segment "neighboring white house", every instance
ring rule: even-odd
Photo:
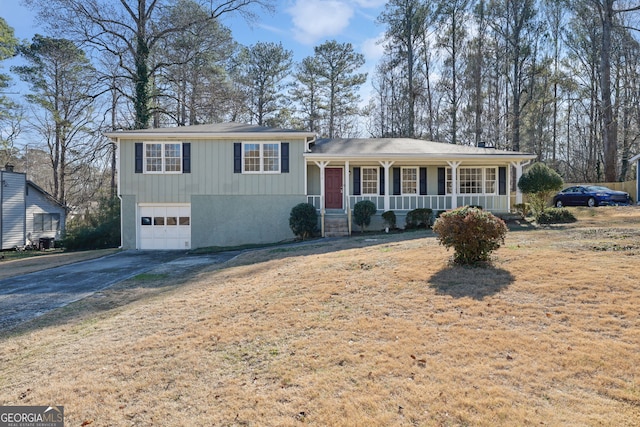
[[[127,249],[185,249],[215,246],[223,247],[276,242],[294,238],[288,223],[290,211],[296,204],[306,202],[315,206],[321,217],[319,226],[324,236],[327,219],[346,222],[349,233],[351,229],[350,217],[354,204],[361,200],[372,200],[378,208],[374,223],[385,210],[393,210],[400,219],[414,208],[431,208],[434,212],[468,204],[479,205],[492,212],[508,212],[510,208],[509,190],[512,186],[512,169],[517,180],[522,173],[522,167],[536,157],[532,154],[403,138],[365,139],[316,139],[315,133],[232,123],[112,132],[105,135],[116,143],[118,152],[118,193],[121,200],[122,246]]]
[[[12,166],[8,165],[0,173],[0,249],[4,250],[24,247],[28,245],[50,247],[53,241],[61,239],[64,232],[66,216],[66,209],[49,194],[34,183],[27,180],[25,174],[14,172]]]

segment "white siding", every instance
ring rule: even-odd
[[[10,249],[23,246],[25,243],[25,187],[26,179],[24,174],[0,171],[0,237],[1,249]]]
[[[37,245],[40,238],[52,238],[59,241],[63,236],[65,225],[65,211],[63,207],[53,201],[40,191],[31,185],[27,183],[26,210],[26,239]],[[57,227],[53,230],[43,230],[38,227],[37,231],[34,227],[34,219],[37,214],[58,214],[60,219]]]

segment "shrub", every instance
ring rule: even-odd
[[[546,224],[569,223],[576,222],[577,219],[570,211],[565,208],[548,208],[535,219],[540,224]]]
[[[454,262],[465,265],[471,265],[488,261],[491,253],[503,244],[507,229],[506,225],[503,220],[488,212],[466,206],[442,214],[436,221],[433,229],[440,243],[447,248],[453,247],[455,252],[454,257]]]
[[[534,215],[537,219],[539,215],[543,213],[551,196],[563,187],[563,180],[557,172],[547,166],[543,163],[537,162],[532,165],[520,178],[518,182],[518,188],[524,193],[529,195],[530,205]]]
[[[382,214],[382,217],[385,223],[388,227],[388,228],[392,230],[396,228],[396,216],[394,212],[395,211],[387,211]]]
[[[433,225],[433,213],[432,209],[424,208],[418,208],[408,212],[406,218],[406,229],[412,229],[421,227],[428,228]]]
[[[121,243],[120,202],[118,198],[103,198],[99,202],[97,211],[85,213],[82,217],[75,218],[67,223],[64,237],[61,244],[66,250],[89,250],[118,247]]]
[[[308,203],[300,203],[292,208],[289,220],[289,225],[295,236],[299,236],[303,240],[313,235],[317,230],[317,213],[315,207]]]
[[[368,200],[358,202],[354,205],[353,214],[355,223],[360,226],[362,231],[364,232],[365,228],[370,224],[371,218],[377,211],[376,205],[372,202]]]
[[[523,220],[529,214],[531,210],[529,204],[525,203],[518,203],[513,206],[513,210],[518,214],[520,215]]]

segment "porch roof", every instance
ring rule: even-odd
[[[311,148],[311,152],[305,153],[305,157],[312,158],[339,158],[352,159],[361,158],[365,159],[380,158],[409,158],[414,160],[418,158],[430,159],[437,158],[444,160],[469,159],[486,159],[508,161],[521,161],[535,158],[535,155],[527,153],[459,145],[422,140],[407,138],[347,138],[343,139],[318,139]]]

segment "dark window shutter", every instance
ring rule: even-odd
[[[422,166],[419,170],[419,194],[422,195],[426,195],[427,193],[427,168]]]
[[[183,143],[182,146],[182,172],[185,173],[191,173],[191,144],[189,143]]]
[[[400,195],[401,193],[401,169],[399,168],[393,168],[393,194],[396,195]]]
[[[498,179],[499,185],[499,195],[506,195],[507,193],[507,168],[505,167],[499,167]]]
[[[386,182],[385,181],[385,171],[384,167],[380,167],[379,171],[380,175],[380,185],[379,194],[381,195],[385,195]]]
[[[359,167],[354,167],[353,170],[353,195],[361,195],[361,168]]]
[[[287,142],[282,142],[281,145],[281,173],[288,173],[290,172],[289,163],[289,143]]]
[[[135,173],[143,173],[143,143],[135,143]]]
[[[238,142],[234,144],[234,173],[241,173],[242,171],[242,144]]]
[[[438,195],[445,195],[446,193],[446,168],[442,167],[441,167],[439,168],[438,169]]]

